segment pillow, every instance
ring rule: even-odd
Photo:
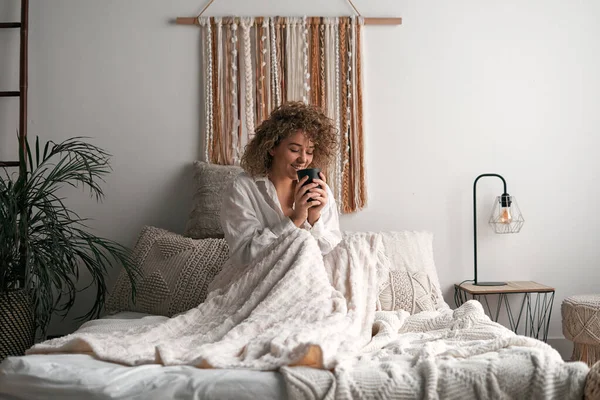
[[[422,231],[399,231],[397,232],[382,232],[382,241],[385,255],[388,261],[390,274],[395,271],[406,271],[413,274],[409,277],[403,278],[401,272],[396,275],[397,280],[406,282],[408,278],[412,282],[416,279],[427,287],[424,275],[413,275],[418,272],[424,273],[429,281],[435,298],[435,308],[445,308],[449,307],[444,301],[434,261],[433,252],[433,233]],[[401,296],[410,290],[403,288],[401,292],[397,292],[396,297]],[[397,284],[391,287],[396,290]]]
[[[433,311],[436,309],[437,299],[433,285],[427,273],[423,271],[409,271],[405,269],[392,269],[389,273],[389,279],[380,286],[379,291],[377,305],[377,310],[389,311],[398,310],[404,310],[412,314],[424,311]]]
[[[131,286],[125,270],[120,274],[105,307],[107,312],[133,311],[157,315],[172,316],[195,307],[205,300],[209,283],[217,275],[228,256],[228,247],[224,239],[209,239],[195,240],[161,229],[147,226],[142,229],[132,255],[141,272],[136,287],[136,300],[134,305],[131,300]]]
[[[184,235],[195,239],[210,238],[220,238],[225,237],[220,223],[220,210],[222,203],[223,192],[239,173],[243,171],[241,167],[236,166],[211,164],[204,162],[196,161],[194,164],[195,195],[194,193],[192,210],[189,216]]]

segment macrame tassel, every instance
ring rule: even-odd
[[[337,90],[336,82],[339,82],[339,75],[335,72],[339,70],[339,64],[336,58],[336,44],[335,34],[337,27],[334,18],[324,18],[321,25],[324,29],[324,40],[322,58],[326,58],[332,61],[324,64],[324,89],[323,93],[324,97],[324,109],[330,119],[335,122],[336,130],[336,134],[339,134],[339,94]],[[339,212],[340,202],[340,198],[341,176],[339,172],[340,153],[336,151],[333,163],[327,171],[327,180],[331,189]]]
[[[287,50],[285,55],[286,75],[285,85],[286,101],[298,101],[303,98],[304,88],[303,70],[302,65],[303,50],[302,39],[303,26],[302,19],[297,17],[287,17],[285,20],[285,46]]]
[[[311,18],[310,31],[310,79],[308,83],[310,88],[310,103],[317,106],[323,106],[320,103],[321,96],[320,79],[320,59],[319,55],[320,51],[319,46],[319,27],[317,23],[318,17]]]
[[[322,108],[326,106],[326,93],[325,72],[326,68],[325,57],[325,26],[324,21],[320,21],[322,22],[318,25],[319,31],[319,76],[320,98],[319,104]]]
[[[270,30],[271,38],[270,36],[271,52],[271,60],[272,92],[274,96],[275,107],[278,107],[281,103],[281,98],[279,82],[279,75],[277,55],[277,39],[275,27],[275,23],[274,19],[270,19]]]
[[[238,26],[234,19],[231,24],[230,40],[231,52],[231,104],[231,118],[230,122],[231,136],[231,148],[230,156],[228,160],[228,164],[232,164],[239,165],[239,161],[241,157],[241,148],[239,108],[238,105],[240,101],[239,94],[239,88],[238,45],[238,34],[237,30]]]
[[[245,109],[246,127],[248,136],[253,136],[255,128],[254,123],[254,99],[253,95],[254,91],[253,84],[254,80],[252,70],[252,61],[250,31],[251,27],[253,24],[253,18],[249,17],[245,17],[241,19],[241,24],[243,32],[244,79],[245,81]]]
[[[232,59],[233,55],[232,50],[233,46],[232,39],[232,25],[233,19],[230,17],[224,17],[223,22],[224,27],[223,34],[223,56],[222,63],[223,79],[222,116],[223,120],[220,164],[228,165],[232,163],[233,153],[233,148],[232,143],[235,139],[232,134],[233,117],[232,110],[233,95],[234,95]]]
[[[277,57],[279,76],[280,104],[284,102],[287,97],[287,91],[286,76],[285,72],[288,67],[286,64],[285,54],[289,51],[286,46],[285,35],[286,26],[284,17],[276,17],[276,33],[277,53]]]
[[[270,108],[270,77],[269,73],[270,69],[269,36],[270,36],[269,25],[269,18],[265,16],[259,26],[259,22],[257,22],[256,30],[258,38],[258,49],[259,51],[257,55],[258,67],[257,65],[258,71],[257,75],[259,76],[258,82],[257,103],[257,123],[262,122],[268,115]]]
[[[362,166],[361,165],[361,149],[359,145],[358,118],[357,89],[357,76],[356,61],[357,57],[356,50],[356,17],[351,17],[348,26],[348,34],[349,38],[348,49],[348,107],[350,127],[348,131],[349,153],[349,177],[351,185],[350,197],[349,201],[351,212],[360,209],[360,178]]]
[[[286,46],[288,50],[285,55],[286,63],[288,67],[286,70],[286,82],[287,86],[286,99],[288,101],[292,101],[295,95],[294,85],[296,82],[294,75],[296,68],[295,56],[298,54],[294,50],[296,24],[293,17],[289,17],[285,18],[287,30],[285,38],[286,42]]]
[[[212,53],[213,49],[212,30],[210,18],[205,17],[203,18],[199,18],[199,24],[202,28],[203,37],[206,43],[205,50],[205,57],[203,57],[203,66],[204,80],[206,85],[204,89],[205,93],[205,115],[206,119],[205,124],[204,160],[207,162],[211,162],[212,151],[213,129],[213,87],[212,83],[213,77],[213,60]]]
[[[212,157],[212,163],[220,163],[222,133],[222,128],[223,122],[221,109],[222,89],[222,31],[222,19],[219,17],[213,17],[213,57],[213,100],[213,134]]]
[[[305,15],[302,20],[302,45],[303,67],[303,75],[302,79],[303,85],[303,89],[302,101],[307,104],[309,100],[310,90],[310,84],[309,61],[309,46],[308,35],[309,33],[307,23],[307,18]]]
[[[357,175],[358,179],[357,186],[358,191],[357,196],[357,210],[364,208],[367,203],[367,198],[364,157],[365,149],[364,136],[363,113],[363,101],[362,84],[363,80],[362,73],[362,34],[364,23],[364,18],[359,17],[356,26],[355,59],[355,74],[356,78],[355,85],[355,99],[356,131],[358,142],[355,147],[355,154],[357,154],[357,167],[358,171]]]
[[[337,197],[336,199],[339,211],[341,212],[343,207],[343,162],[344,158],[343,145],[343,133],[341,129],[341,105],[340,101],[341,97],[341,76],[340,33],[340,27],[339,18],[335,18],[335,25],[333,26],[334,36],[335,62],[335,99],[336,117],[335,121],[336,127],[339,137],[338,142],[339,146],[336,159],[337,193]]]
[[[340,18],[339,31],[340,41],[339,39],[340,57],[340,84],[341,92],[340,96],[341,100],[340,114],[342,138],[341,146],[342,158],[342,212],[346,213],[351,212],[350,197],[350,179],[348,161],[349,156],[348,152],[349,146],[348,135],[349,123],[348,86],[349,88],[348,64],[347,17]]]

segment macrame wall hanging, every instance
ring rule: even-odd
[[[351,2],[357,16],[343,17],[202,17],[203,12],[215,1],[211,0],[197,17],[177,18],[177,24],[197,25],[201,28],[202,58],[202,81],[204,97],[204,159],[213,163],[226,165],[239,163],[246,143],[253,137],[255,127],[276,107],[287,101],[302,101],[320,106],[335,123],[339,136],[339,151],[331,167],[326,171],[327,179],[341,212],[349,213],[362,209],[366,204],[362,78],[362,29],[364,24],[401,24],[401,18],[363,18]]]

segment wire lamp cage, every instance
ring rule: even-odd
[[[496,198],[489,221],[489,224],[493,226],[495,233],[501,234],[518,233],[521,229],[524,223],[524,219],[521,212],[515,197],[505,193]]]
[[[495,233],[501,234],[518,233],[521,229],[524,223],[524,219],[515,197],[508,194],[506,181],[501,175],[490,173],[479,175],[475,180],[473,186],[473,212],[474,234],[474,277],[473,284],[479,286],[502,286],[507,284],[504,282],[479,282],[477,278],[477,223],[476,200],[476,186],[479,179],[483,177],[496,177],[502,180],[504,189],[502,194],[496,198],[489,222],[494,228]]]

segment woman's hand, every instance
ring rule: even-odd
[[[308,179],[308,176],[304,176],[296,185],[294,200],[294,209],[290,217],[296,226],[299,227],[309,218],[309,209],[315,207],[315,201],[308,202],[309,198],[314,198],[318,196],[319,193],[313,192],[318,185],[317,180],[312,183],[303,186]]]
[[[311,206],[308,210],[308,215],[307,219],[310,225],[314,225],[319,219],[322,211],[326,205],[328,201],[328,195],[326,189],[326,179],[324,174],[321,171],[319,175],[321,179],[314,179],[313,182],[318,184],[318,187],[311,189],[311,193],[316,194],[312,201],[310,202]]]

